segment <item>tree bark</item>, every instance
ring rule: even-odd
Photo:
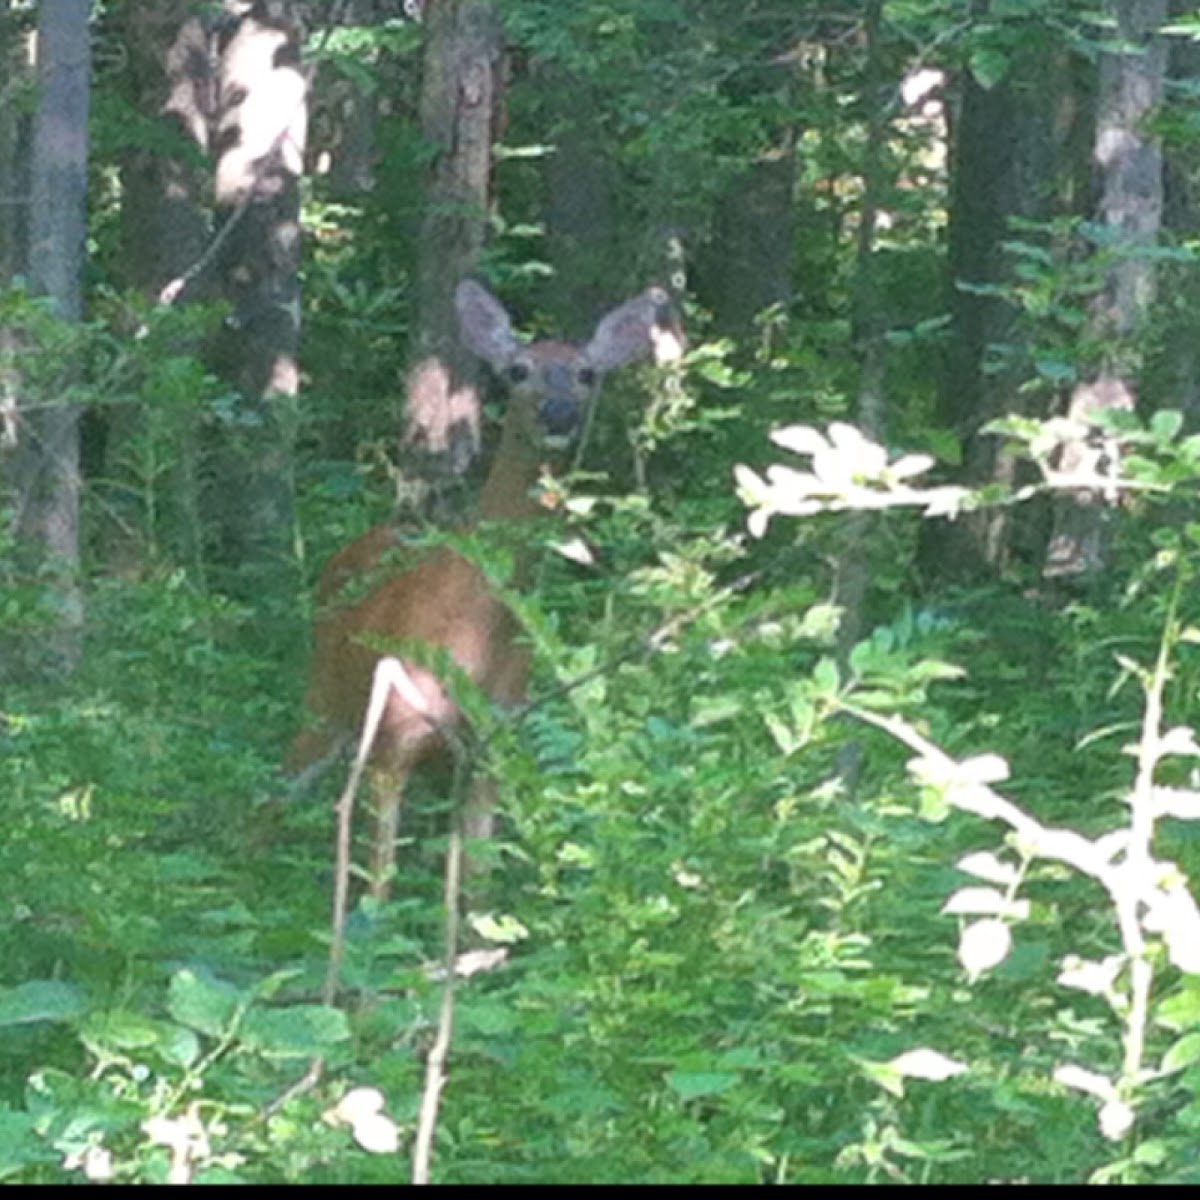
[[[955,432],[963,449],[963,475],[971,486],[1016,483],[1014,461],[998,453],[998,439],[978,433],[989,421],[1014,410],[1041,416],[1021,388],[1028,380],[1028,365],[1020,349],[1027,337],[1014,304],[993,290],[1015,282],[1014,263],[1004,244],[1021,236],[1012,229],[1014,217],[1041,224],[1068,210],[1075,184],[1079,123],[1069,55],[1052,30],[1032,28],[1012,46],[1006,78],[986,87],[965,71],[961,81],[961,100],[953,127],[948,261],[952,330],[940,399],[941,420]],[[1045,541],[1045,534],[1015,529],[1011,510],[993,509],[945,521],[924,523],[920,554],[925,572],[936,579],[989,574],[1005,568],[1014,540]],[[991,17],[992,0],[976,0],[972,11],[981,21]],[[1003,346],[1010,352],[1001,363],[992,360],[996,349]]]
[[[28,270],[31,290],[52,300],[55,314],[63,322],[76,323],[82,314],[81,283],[86,234],[86,218],[90,43],[89,32],[90,0],[63,0],[38,6],[37,71],[39,98],[33,122],[28,253]],[[80,407],[57,396],[44,396],[19,416],[19,439],[10,461],[18,558],[26,570],[45,581],[49,623],[36,645],[22,645],[23,667],[47,674],[77,667],[82,652],[83,600],[79,577],[79,427]]]
[[[865,54],[864,87],[868,119],[861,173],[863,179],[856,252],[855,290],[852,299],[852,337],[859,368],[855,416],[860,427],[873,441],[885,440],[884,388],[886,320],[877,260],[876,228],[885,181],[883,153],[888,133],[888,105],[882,84],[882,0],[869,0],[864,19]],[[846,516],[835,564],[834,595],[841,612],[837,648],[839,667],[843,674],[849,673],[850,654],[866,631],[866,609],[871,575],[869,515],[860,513]],[[838,773],[848,795],[854,794],[860,770],[861,748],[853,739],[842,746],[838,756]]]
[[[301,225],[299,189],[306,131],[308,82],[300,62],[302,31],[287,0],[256,0],[251,6],[231,5],[242,13],[223,43],[218,74],[218,113],[215,140],[218,237],[224,235],[220,264],[222,291],[233,307],[219,356],[223,375],[238,390],[238,408],[224,427],[214,508],[221,533],[221,557],[245,578],[239,590],[258,592],[264,580],[288,577],[294,568],[292,443],[299,377]]]
[[[30,147],[32,122],[22,102],[24,91],[32,88],[32,34],[22,14],[13,13],[9,0],[0,0],[0,183],[0,287],[9,287],[14,279],[27,273]],[[14,329],[0,326],[0,464],[18,445],[19,340]]]
[[[1157,33],[1166,21],[1167,0],[1111,0],[1107,6],[1116,23],[1117,45],[1104,51],[1100,62],[1097,129],[1093,158],[1102,184],[1098,219],[1113,232],[1117,256],[1091,314],[1092,334],[1106,346],[1105,360],[1094,377],[1081,383],[1073,392],[1069,414],[1083,422],[1103,410],[1134,410],[1140,355],[1133,338],[1154,297],[1154,264],[1143,252],[1159,238],[1163,211],[1162,156],[1156,140],[1143,127],[1162,99],[1167,60],[1165,39]],[[1117,495],[1094,487],[1081,487],[1074,495],[1055,501],[1053,532],[1043,571],[1047,577],[1090,577],[1106,569],[1111,551],[1112,519]],[[1120,454],[1111,439],[1090,437],[1065,445],[1059,468],[1086,477],[1118,472]]]
[[[212,30],[194,12],[192,0],[166,0],[156,5],[126,4],[120,10],[130,101],[137,112],[158,118],[167,144],[127,151],[122,162],[121,257],[126,283],[153,298],[202,261],[210,236],[207,201],[209,175],[199,155],[208,149],[215,83],[211,63]],[[104,554],[107,567],[124,575],[135,574],[165,549],[200,575],[203,561],[199,511],[199,413],[194,409],[158,411],[128,400],[110,408],[105,443],[104,480],[110,484],[101,513]],[[156,479],[145,479],[130,465],[145,457],[138,448],[147,438],[157,442],[153,456],[169,460],[165,487]],[[212,276],[199,272],[174,299],[178,302],[213,296]]]
[[[710,300],[718,331],[739,339],[753,336],[756,316],[766,307],[789,302],[793,293],[792,249],[795,235],[795,156],[793,132],[787,129],[781,137],[779,144],[753,162],[720,199],[716,215],[712,250],[707,254],[702,275],[709,283]]]
[[[502,33],[492,5],[484,0],[439,0],[426,15],[427,33],[421,112],[422,131],[436,151],[428,183],[418,252],[416,323],[413,333],[413,362],[406,381],[407,410],[401,461],[424,484],[412,500],[440,523],[462,516],[463,500],[456,483],[478,454],[480,439],[479,369],[474,357],[460,345],[453,301],[456,282],[476,267],[484,242],[491,194],[492,147],[502,107]]]
[[[1160,289],[1173,300],[1155,315],[1161,332],[1161,351],[1156,362],[1157,392],[1167,407],[1182,409],[1191,429],[1200,424],[1200,345],[1195,336],[1194,313],[1200,309],[1200,278],[1191,264],[1164,265]],[[1165,152],[1163,178],[1163,223],[1174,244],[1194,242],[1200,232],[1200,183],[1192,139],[1176,139]],[[1172,37],[1168,47],[1168,78],[1190,87],[1190,81],[1200,77],[1200,42],[1188,38]],[[1170,18],[1186,17],[1195,10],[1191,0],[1170,0]]]
[[[629,281],[616,274],[623,264],[615,237],[615,150],[600,121],[599,97],[589,94],[587,82],[551,63],[532,72],[551,125],[546,135],[553,139],[553,150],[545,160],[545,208],[546,250],[552,273],[546,287],[546,304],[565,329],[585,330]]]

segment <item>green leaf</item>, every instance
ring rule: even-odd
[[[11,1175],[32,1164],[55,1160],[60,1156],[36,1135],[34,1127],[34,1118],[28,1113],[16,1111],[6,1106],[0,1106],[0,1179]]]
[[[1161,410],[1154,413],[1150,421],[1150,428],[1157,437],[1163,440],[1173,440],[1181,430],[1183,423],[1183,413],[1177,410]]]
[[[1200,1031],[1186,1035],[1178,1040],[1168,1049],[1163,1058],[1162,1070],[1165,1074],[1184,1069],[1200,1061]]]
[[[68,1020],[79,1015],[84,1009],[83,994],[79,988],[69,983],[45,980],[34,980],[0,991],[0,1027],[44,1021]]]
[[[185,1069],[189,1068],[199,1059],[201,1047],[200,1040],[192,1030],[180,1025],[172,1025],[163,1038],[159,1050],[167,1061]]]
[[[271,1057],[284,1058],[310,1057],[323,1053],[331,1046],[349,1038],[350,1032],[345,1014],[335,1009],[318,1005],[300,1005],[271,1010],[255,1009],[248,1013],[241,1030],[242,1040],[246,1046]]]
[[[666,1081],[669,1087],[684,1100],[691,1100],[724,1092],[735,1085],[739,1079],[738,1075],[730,1072],[712,1071],[673,1071],[668,1074]]]
[[[1156,1016],[1159,1022],[1167,1028],[1177,1032],[1200,1026],[1200,981],[1189,981],[1176,993],[1166,998],[1158,1007]]]
[[[976,82],[985,90],[989,90],[1004,79],[1008,72],[1010,63],[1006,55],[994,49],[984,49],[974,52],[969,61],[969,69]]]
[[[232,985],[212,978],[202,978],[189,968],[176,973],[169,984],[168,1008],[173,1018],[180,1023],[211,1036],[219,1036],[226,1031],[239,1003],[240,994]]]
[[[102,1013],[92,1014],[82,1026],[81,1035],[85,1041],[96,1045],[107,1051],[125,1051],[142,1050],[153,1046],[159,1041],[160,1031],[157,1022],[139,1013],[129,1010],[112,1010]]]
[[[502,1001],[484,998],[471,998],[461,1005],[459,1011],[459,1019],[462,1025],[485,1037],[493,1037],[511,1033],[517,1024],[516,1016],[510,1005]]]
[[[833,658],[823,658],[816,665],[813,672],[813,681],[819,693],[832,695],[836,694],[839,684],[839,675],[837,666]]]

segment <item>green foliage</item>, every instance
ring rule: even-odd
[[[612,300],[656,276],[664,231],[684,231],[690,249],[718,238],[717,201],[760,158],[796,148],[795,297],[767,306],[745,337],[713,339],[704,307],[689,300],[690,351],[676,378],[634,372],[610,382],[584,470],[559,484],[563,514],[531,589],[512,589],[513,544],[496,530],[421,535],[476,560],[523,621],[536,664],[529,706],[499,714],[438,655],[408,644],[404,653],[448,678],[501,795],[501,826],[469,925],[471,947],[506,951],[504,966],[461,979],[433,1163],[439,1183],[1195,1182],[1200,1099],[1200,983],[1175,930],[1191,928],[1178,885],[1200,873],[1188,720],[1197,694],[1194,509],[1200,442],[1178,412],[1109,415],[1092,434],[1121,438],[1124,487],[1117,566],[1095,591],[1063,598],[1017,576],[972,590],[919,593],[911,569],[919,522],[1017,498],[923,481],[963,450],[930,416],[947,338],[943,247],[948,183],[932,127],[890,108],[876,262],[888,430],[852,429],[863,365],[854,321],[864,144],[874,104],[856,6],[661,0],[503,0],[515,61],[487,268],[537,327],[562,328],[544,305],[545,174],[577,92],[595,106],[616,173],[614,245],[590,282]],[[93,276],[86,324],[64,327],[18,287],[0,295],[0,329],[31,401],[77,400],[121,450],[86,448],[87,659],[75,677],[49,686],[7,681],[0,702],[0,1028],[0,1178],[13,1182],[393,1183],[406,1179],[428,1052],[437,1030],[446,788],[423,780],[406,802],[393,900],[354,899],[336,1002],[324,1003],[336,771],[310,797],[285,799],[276,764],[299,718],[308,593],[226,598],[213,587],[203,511],[207,436],[239,414],[204,362],[221,312],[154,307],[117,290],[117,157],[170,149],[158,123],[128,109],[113,69],[97,73]],[[422,176],[431,154],[415,131],[420,30],[409,22],[314,31],[318,136],[341,88],[354,86],[378,104],[373,192],[346,196],[319,175],[305,185],[304,393],[296,417],[297,537],[312,568],[390,508],[397,401],[407,354]],[[1118,248],[1075,217],[1011,226],[1008,285],[982,288],[1017,314],[1012,340],[990,348],[993,367],[1037,395],[1058,394],[1103,358],[1085,316]],[[982,88],[1022,87],[1022,50],[1051,36],[1092,55],[1112,36],[1080,3],[887,0],[881,56],[888,105],[911,67],[965,68]],[[1154,822],[1155,890],[1177,902],[1132,955],[1103,887],[978,811],[1000,795],[1040,827],[1098,842],[1129,827],[1132,764],[1151,761],[1164,812]],[[848,648],[830,571],[865,508],[872,575],[865,634]],[[6,631],[37,639],[51,588],[22,574],[7,520],[0,532],[0,616]],[[1071,430],[1022,415],[990,429],[1044,471]],[[1181,286],[1146,346],[1173,406],[1170,337],[1190,338],[1194,306]],[[1195,140],[1190,107],[1167,104],[1155,124],[1181,153]],[[137,572],[114,571],[113,525],[136,546]],[[1154,984],[1137,1027],[1133,962],[1151,969]],[[1185,280],[1193,258],[1185,244],[1155,265]],[[1145,733],[1146,698],[1157,686],[1165,724]],[[295,1089],[314,1057],[324,1074]]]

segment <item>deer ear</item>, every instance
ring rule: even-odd
[[[600,320],[592,337],[583,352],[590,363],[599,371],[606,372],[639,358],[649,357],[654,349],[654,331],[668,315],[669,300],[662,288],[654,287],[614,309]]]
[[[460,330],[464,341],[471,350],[498,371],[509,363],[519,347],[510,319],[502,304],[481,285],[473,280],[464,278],[458,285],[455,292],[455,305]]]

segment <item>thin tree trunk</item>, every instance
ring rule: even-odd
[[[1143,252],[1155,243],[1161,230],[1163,202],[1161,150],[1144,125],[1162,99],[1167,57],[1165,39],[1157,34],[1166,21],[1167,0],[1110,0],[1108,8],[1115,20],[1117,45],[1105,51],[1101,59],[1094,160],[1103,185],[1098,217],[1114,234],[1118,255],[1092,311],[1092,334],[1107,347],[1105,360],[1094,377],[1079,385],[1072,396],[1070,414],[1083,422],[1100,411],[1133,410],[1140,357],[1133,338],[1155,295],[1154,263]],[[1090,577],[1106,569],[1111,553],[1112,519],[1117,496],[1095,487],[1084,487],[1055,503],[1055,525],[1044,568],[1046,576]],[[1118,472],[1118,451],[1111,439],[1093,437],[1065,445],[1060,470],[1088,477]]]
[[[589,93],[587,82],[554,64],[545,64],[532,73],[542,108],[548,112],[551,127],[544,135],[553,139],[553,150],[545,160],[545,204],[546,252],[553,273],[546,284],[546,304],[565,329],[586,329],[614,295],[629,282],[617,273],[624,264],[615,239],[615,151],[602,125],[598,98]]]
[[[299,387],[301,225],[299,189],[306,131],[308,82],[300,62],[302,31],[286,0],[258,0],[242,15],[223,45],[218,75],[219,112],[215,144],[218,226],[226,235],[221,258],[222,290],[234,308],[221,353],[222,371],[241,397],[238,409],[223,431],[215,510],[221,529],[222,557],[244,577],[239,591],[260,592],[264,580],[283,581],[294,570],[292,454],[295,398]]]
[[[418,252],[416,323],[413,339],[413,361],[406,384],[407,409],[402,455],[411,472],[424,482],[423,494],[411,498],[437,521],[460,517],[463,501],[455,484],[477,455],[481,437],[478,363],[460,344],[452,297],[457,281],[476,267],[484,241],[490,198],[492,146],[502,104],[502,33],[492,5],[488,0],[439,0],[428,13],[421,112],[423,133],[437,151],[428,184]]]
[[[998,454],[999,440],[979,432],[990,420],[1013,411],[1046,416],[1046,402],[1037,411],[1021,386],[1028,381],[1027,364],[1016,351],[1027,337],[1015,306],[995,289],[1013,284],[1015,263],[1005,245],[1021,236],[1012,229],[1014,217],[1041,224],[1065,212],[1074,197],[1079,125],[1068,52],[1049,27],[1019,39],[1004,79],[986,86],[964,71],[961,83],[961,99],[953,125],[948,261],[952,331],[941,389],[941,418],[955,432],[963,448],[963,475],[972,486],[1017,483],[1013,459]],[[1030,551],[1039,560],[1046,533],[1016,528],[1013,511],[993,508],[948,521],[925,522],[921,535],[921,560],[926,573],[936,578],[991,574],[1005,568],[1014,541],[1040,543]],[[982,22],[992,16],[992,0],[974,0],[971,13]],[[993,358],[997,347],[1006,347],[1007,357],[999,363]]]
[[[870,0],[864,19],[867,62],[864,81],[868,122],[862,169],[863,189],[859,220],[852,319],[852,334],[859,365],[856,417],[861,428],[873,440],[882,441],[885,435],[884,384],[886,323],[876,258],[875,232],[884,182],[883,152],[888,130],[888,102],[882,84],[882,0]],[[838,638],[838,660],[843,673],[849,670],[849,655],[866,629],[866,606],[871,573],[869,533],[870,522],[864,513],[847,516],[835,567],[835,599],[841,610]],[[859,772],[860,752],[858,742],[847,742],[839,755],[839,774],[848,792],[853,792]]]
[[[207,211],[208,175],[194,152],[207,151],[214,83],[211,65],[211,30],[194,12],[192,0],[167,0],[155,5],[127,5],[120,9],[132,102],[139,113],[159,119],[164,135],[175,140],[174,154],[157,145],[151,150],[131,150],[121,164],[122,191],[121,232],[126,282],[152,298],[202,260],[210,235]],[[202,564],[198,487],[199,415],[195,409],[148,410],[144,405],[127,402],[111,407],[105,443],[105,483],[117,485],[106,489],[102,512],[104,553],[108,567],[123,574],[139,572],[145,561],[168,549],[199,574]],[[201,274],[177,297],[180,301],[212,295],[212,277]],[[160,456],[169,460],[165,483],[139,469],[147,459],[154,463]],[[163,515],[152,522],[150,512]]]
[[[1161,289],[1172,296],[1174,302],[1158,314],[1162,336],[1161,359],[1155,364],[1167,407],[1178,407],[1187,415],[1190,429],[1200,424],[1200,345],[1195,337],[1194,314],[1200,307],[1200,280],[1192,264],[1165,266]],[[1168,149],[1164,164],[1163,223],[1174,244],[1194,242],[1200,231],[1200,186],[1190,145],[1177,145]],[[1169,78],[1186,86],[1200,75],[1200,42],[1175,36],[1169,40]],[[1195,9],[1192,0],[1170,0],[1170,18],[1188,17]]]
[[[39,100],[33,122],[28,259],[29,284],[36,293],[50,298],[59,319],[76,323],[82,314],[81,277],[85,250],[90,48],[89,32],[90,0],[63,0],[38,6],[37,65]],[[79,436],[80,408],[56,397],[42,397],[35,407],[20,414],[19,439],[10,463],[19,559],[30,572],[39,574],[48,584],[46,599],[51,614],[49,626],[34,646],[22,646],[24,665],[42,672],[74,669],[82,654],[83,600],[79,577]]]
[[[23,102],[23,92],[33,87],[32,34],[21,14],[14,13],[8,0],[0,0],[0,287],[8,288],[16,277],[27,273],[30,146],[32,124]],[[14,329],[0,326],[0,464],[18,445],[19,340]]]

